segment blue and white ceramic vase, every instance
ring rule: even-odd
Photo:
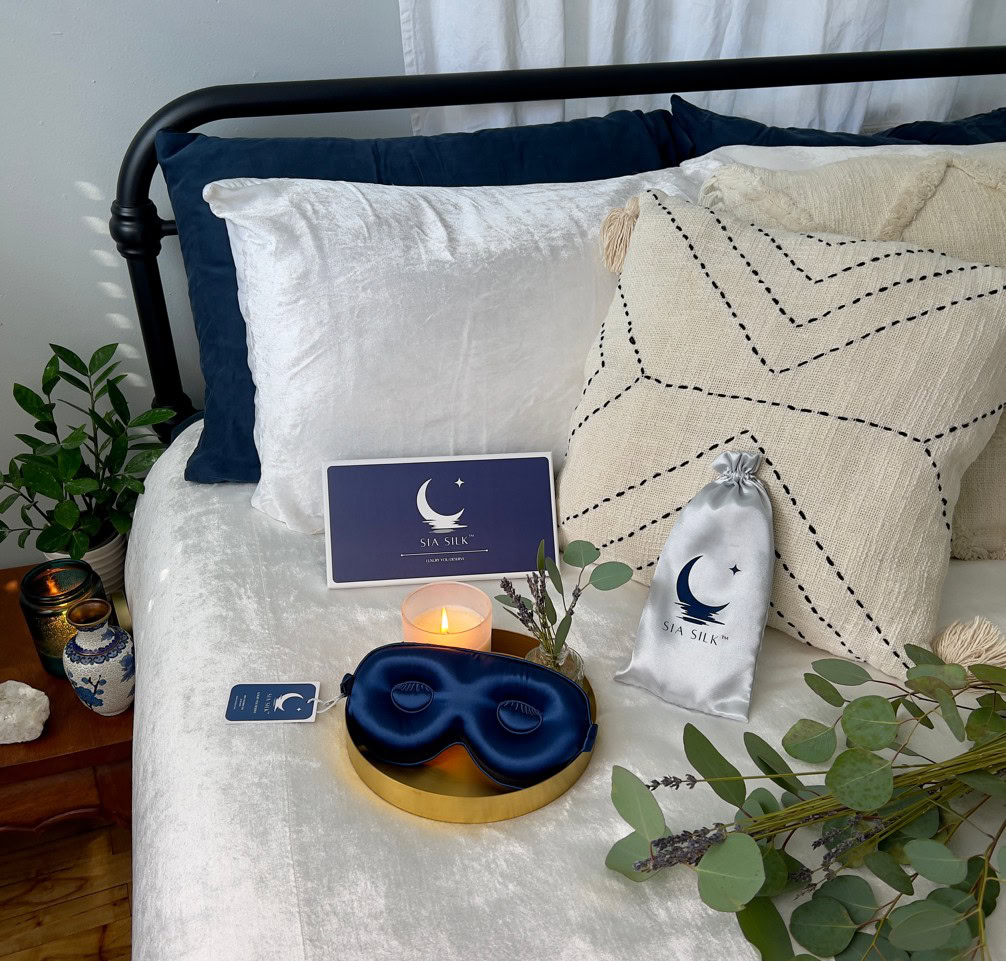
[[[130,635],[120,627],[108,624],[113,609],[107,600],[91,599],[74,605],[67,613],[67,621],[78,632],[67,644],[63,653],[63,663],[66,675],[81,702],[96,714],[110,717],[122,713],[133,703],[135,675],[134,646]]]

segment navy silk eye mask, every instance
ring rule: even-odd
[[[592,722],[588,697],[581,687],[559,673],[513,656],[428,644],[397,643],[374,649],[362,659],[355,673],[344,676],[340,691],[347,696],[346,719],[352,740],[367,757],[390,764],[412,766],[430,761],[451,745],[463,745],[477,766],[490,778],[505,787],[524,788],[551,777],[585,751],[591,751],[598,726]]]

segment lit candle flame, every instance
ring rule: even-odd
[[[442,611],[440,632],[443,634],[449,633],[449,625],[446,607],[442,607]]]

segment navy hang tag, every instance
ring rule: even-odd
[[[309,723],[317,719],[320,682],[288,682],[284,683],[244,683],[234,685],[230,691],[225,717],[227,722],[266,722]]]

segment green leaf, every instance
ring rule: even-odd
[[[953,696],[948,690],[937,690],[934,695],[940,706],[940,712],[950,731],[959,742],[965,740],[965,727]]]
[[[589,583],[598,590],[607,591],[620,587],[632,578],[632,569],[626,564],[619,562],[605,562],[598,565],[591,573]]]
[[[811,690],[830,705],[837,707],[841,707],[846,701],[845,697],[828,681],[819,675],[811,673],[805,673],[803,676],[806,683]]]
[[[634,867],[635,863],[650,857],[650,845],[646,838],[637,832],[633,832],[615,843],[609,851],[605,861],[605,866],[611,870],[615,871],[636,882],[643,882],[658,872],[637,872]]]
[[[120,434],[125,435],[124,429],[119,429],[95,410],[91,408],[88,413],[92,421],[98,429],[111,438],[117,438]]]
[[[19,548],[23,549],[29,537],[32,532],[29,528],[20,532],[18,538],[17,543]]]
[[[932,730],[934,727],[933,723],[923,710],[909,697],[903,697],[900,700],[910,714],[917,719],[922,727]]]
[[[113,510],[109,516],[109,520],[118,533],[126,534],[130,530],[132,522],[132,517],[118,510]]]
[[[57,462],[59,477],[64,483],[74,477],[77,473],[82,463],[82,456],[78,447],[73,447],[67,448],[60,446],[57,452]]]
[[[957,779],[977,791],[997,798],[1006,798],[1006,781],[986,770],[978,770],[957,775]]]
[[[945,663],[939,656],[929,649],[912,644],[904,644],[904,650],[911,660],[917,665],[929,664],[934,665],[942,665]]]
[[[63,551],[69,543],[70,539],[70,532],[62,527],[56,526],[51,526],[39,533],[36,543],[37,549],[43,552],[54,553]]]
[[[854,662],[842,659],[822,659],[813,662],[812,667],[817,673],[835,684],[846,686],[856,686],[871,681],[872,677],[866,670]]]
[[[19,497],[19,492],[15,491],[0,501],[0,514],[5,513]]]
[[[124,472],[132,474],[143,474],[147,472],[159,458],[161,452],[153,450],[141,452],[133,456],[125,465]],[[115,443],[113,443],[113,450],[115,447]]]
[[[875,940],[873,935],[862,932],[857,932],[846,949],[836,955],[835,961],[909,961],[909,955],[901,949],[894,947],[885,937],[877,937]]]
[[[72,529],[76,524],[80,516],[80,512],[76,503],[72,500],[64,500],[57,504],[53,510],[53,517],[56,522],[68,530]]]
[[[80,530],[74,530],[71,535],[69,551],[71,558],[80,560],[87,551],[89,546],[89,538],[87,534]]]
[[[60,369],[59,374],[60,378],[88,395],[90,394],[90,390],[87,384],[74,375],[67,371]]]
[[[897,862],[888,853],[881,851],[876,851],[866,856],[864,862],[866,867],[881,881],[903,894],[910,895],[915,891],[911,879]]]
[[[780,895],[788,885],[788,869],[781,851],[771,846],[767,846],[762,851],[763,867],[765,879],[757,894],[759,898],[770,898]]]
[[[546,556],[544,560],[544,564],[550,580],[554,588],[560,596],[564,596],[564,591],[562,579],[558,566],[552,558]]]
[[[910,951],[940,947],[949,941],[955,927],[961,923],[958,915],[942,903],[925,901],[915,903],[923,905],[921,909],[903,918],[898,924],[892,925],[890,940],[896,946]]]
[[[47,363],[43,371],[42,380],[42,389],[47,398],[58,383],[59,379],[59,363],[58,358],[54,355]]]
[[[935,677],[951,688],[963,688],[968,684],[967,671],[960,665],[949,665],[923,664],[908,669],[905,676],[909,680],[916,680],[926,677]]]
[[[737,768],[727,761],[700,730],[690,723],[686,723],[683,732],[683,744],[687,760],[703,778],[709,779],[720,778],[736,778],[736,780],[711,780],[709,786],[717,796],[738,808],[742,806],[746,796],[746,787]]]
[[[567,613],[563,617],[556,628],[554,637],[555,639],[555,645],[557,650],[561,649],[565,643],[571,626],[571,615]]]
[[[600,557],[600,553],[595,546],[584,540],[571,541],[563,553],[563,560],[569,565],[580,568],[586,568]]]
[[[113,343],[101,347],[94,351],[88,363],[88,373],[94,375],[109,363],[117,349],[118,345]]]
[[[611,800],[617,812],[633,829],[650,842],[667,834],[663,815],[658,803],[646,785],[634,774],[623,767],[617,765],[612,768]]]
[[[37,419],[44,421],[51,420],[51,414],[48,405],[39,395],[29,388],[16,382],[13,386],[13,396],[17,404],[26,412]]]
[[[13,436],[33,451],[37,451],[41,447],[46,446],[46,442],[41,439],[25,434],[17,433]]]
[[[50,344],[51,349],[61,360],[74,370],[81,374],[88,375],[88,369],[81,358],[75,353],[67,348],[54,344]]]
[[[544,573],[545,547],[545,542],[543,538],[538,546],[536,561],[536,568],[539,573]]]
[[[800,904],[794,909],[790,921],[790,930],[797,942],[817,955],[830,957],[842,951],[850,942],[856,930],[856,926],[843,905],[832,897],[815,897]]]
[[[65,492],[72,495],[81,495],[90,493],[98,489],[99,485],[97,481],[91,478],[76,478],[66,482],[64,485]]]
[[[898,727],[894,709],[886,698],[876,695],[868,695],[855,699],[844,707],[841,721],[843,729],[849,739],[854,745],[871,750],[883,749],[894,740],[897,733]]]
[[[970,671],[978,680],[1006,685],[1006,669],[991,665],[978,664],[970,666]]]
[[[547,592],[545,591],[543,605],[546,613],[546,617],[550,625],[555,625],[557,618],[557,613],[553,603]]]
[[[902,833],[912,838],[921,839],[930,838],[939,831],[940,823],[939,809],[934,806],[929,808],[918,817],[901,828]]]
[[[93,387],[97,388],[108,378],[111,376],[120,365],[122,361],[117,361],[107,367],[93,379]],[[120,377],[115,379],[116,383],[123,378]],[[99,391],[95,396],[100,396],[102,391]]]
[[[63,448],[68,450],[74,448],[78,448],[84,443],[87,438],[87,434],[84,426],[79,426],[71,431],[63,440],[61,444]]]
[[[127,434],[123,433],[111,441],[110,447],[107,455],[105,459],[105,468],[109,473],[114,474],[121,470],[125,461],[128,451],[128,439]],[[155,460],[160,455],[155,455]]]
[[[826,785],[841,802],[856,811],[873,811],[889,801],[893,792],[893,779],[891,761],[857,747],[845,751],[836,758],[826,778]]]
[[[715,910],[727,912],[738,912],[755,896],[765,880],[762,856],[757,844],[750,836],[742,833],[730,833],[723,843],[714,845],[706,851],[696,867],[700,897],[705,904]]]
[[[782,747],[792,757],[814,764],[823,763],[831,757],[837,746],[837,738],[833,728],[811,719],[799,719],[782,738]]]
[[[749,801],[755,801],[763,812],[775,812],[781,810],[781,804],[770,791],[763,787],[759,787],[752,790],[746,799],[745,804]]]
[[[127,424],[129,428],[133,428],[153,425],[165,422],[171,419],[175,414],[174,410],[169,408],[153,408],[139,415]]]
[[[977,908],[977,902],[970,892],[953,887],[943,887],[932,890],[927,896],[927,900],[936,902],[944,905],[952,910],[960,916],[969,914]],[[967,919],[969,926],[973,925],[977,929],[977,917],[973,915]]]
[[[743,740],[749,755],[762,773],[770,775],[771,779],[777,784],[792,791],[797,792],[803,788],[802,782],[795,776],[787,763],[765,740],[750,731],[744,733]]]
[[[108,396],[113,409],[124,424],[128,424],[130,420],[130,413],[127,401],[118,386],[111,382],[108,386]]]
[[[924,877],[938,883],[952,885],[963,880],[967,872],[967,866],[965,861],[951,852],[943,843],[929,839],[914,839],[905,844],[905,852],[916,871]]]
[[[966,738],[978,744],[988,741],[1006,731],[1006,721],[991,707],[982,707],[972,711],[966,722],[965,729]]]
[[[786,926],[777,909],[769,897],[760,896],[755,898],[738,912],[737,920],[745,939],[758,950],[762,961],[790,961],[792,957],[792,944]]]
[[[841,903],[845,908],[851,919],[858,924],[864,923],[872,918],[877,909],[876,898],[868,882],[859,876],[848,874],[843,874],[825,882],[815,891],[813,897],[829,897]]]
[[[22,475],[27,486],[33,491],[56,500],[62,498],[62,487],[54,472],[49,468],[43,467],[35,463],[25,463],[22,469]]]

